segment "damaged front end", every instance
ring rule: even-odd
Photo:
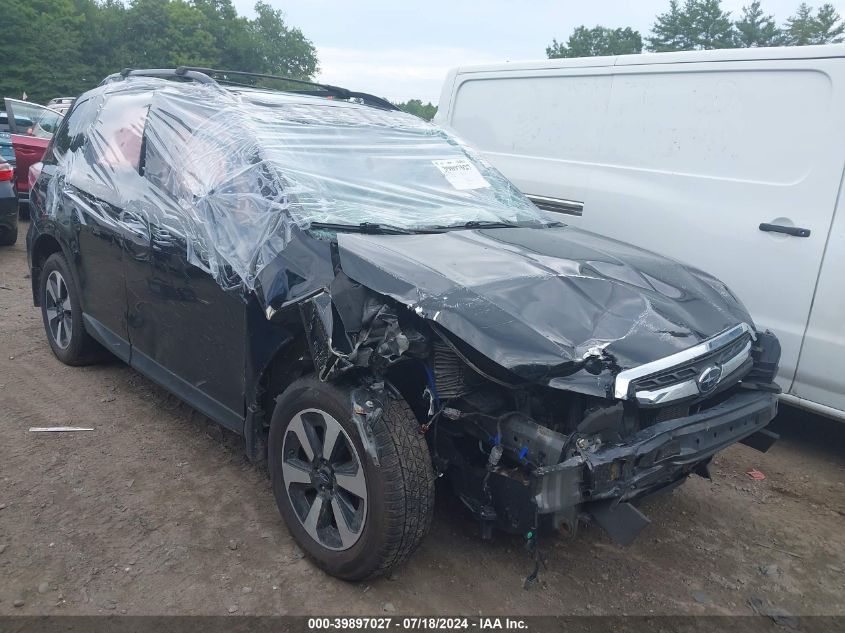
[[[629,543],[649,521],[635,506],[646,497],[679,484],[690,474],[708,476],[708,464],[716,452],[738,441],[765,450],[777,437],[763,429],[776,414],[778,387],[773,383],[780,352],[775,336],[755,331],[724,293],[718,295],[727,304],[707,314],[702,308],[699,324],[681,312],[715,304],[714,294],[691,299],[674,315],[667,309],[670,279],[641,274],[653,280],[652,290],[631,291],[631,274],[624,280],[601,277],[581,261],[566,277],[558,270],[521,278],[518,297],[507,296],[489,284],[445,283],[444,266],[416,263],[414,253],[404,250],[404,266],[387,250],[372,245],[396,244],[397,237],[341,235],[333,247],[338,265],[332,281],[298,305],[315,370],[323,381],[349,381],[357,386],[351,410],[366,450],[375,458],[369,435],[388,398],[403,397],[413,410],[428,441],[436,470],[449,476],[457,495],[479,521],[483,537],[491,537],[493,527],[525,535],[548,529],[574,535],[581,520],[595,520],[618,542]],[[508,301],[524,303],[523,315],[529,315],[544,301],[536,289],[554,278],[568,287],[587,283],[591,285],[622,304],[606,303],[593,319],[601,330],[610,321],[625,334],[611,340],[606,331],[575,341],[540,329],[551,317],[541,311],[518,319],[503,318]],[[414,236],[434,254],[445,235]],[[631,296],[638,297],[639,320],[621,313],[631,305]],[[674,317],[673,337],[653,330]],[[554,320],[557,334],[567,330],[567,313]],[[630,358],[639,349],[650,350],[639,365]],[[702,330],[732,322],[707,337]],[[514,250],[504,249],[499,257],[513,257]],[[537,342],[557,343],[558,352]],[[464,247],[463,257],[472,260],[472,253]]]
[[[453,476],[452,481],[462,500],[482,523],[482,533],[489,536],[492,525],[508,531],[526,533],[541,527],[573,535],[580,520],[595,520],[618,542],[628,545],[649,521],[635,506],[643,499],[681,483],[690,473],[708,477],[708,464],[715,453],[739,441],[766,451],[777,437],[764,429],[777,412],[777,387],[772,384],[773,374],[761,359],[777,357],[779,350],[775,337],[761,333],[748,349],[745,365],[712,396],[701,394],[649,408],[632,399],[602,400],[574,393],[544,391],[525,386],[503,394],[490,385],[466,392],[440,410],[435,444],[437,457]]]

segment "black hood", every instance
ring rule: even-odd
[[[720,281],[704,273],[637,247],[567,226],[548,228],[518,228],[463,230],[423,235],[382,235],[338,234],[340,265],[350,278],[413,309],[417,314],[436,323],[481,354],[526,379],[536,377],[538,368],[553,367],[582,358],[593,347],[603,348],[623,370],[678,352],[743,321],[752,324],[748,313]]]

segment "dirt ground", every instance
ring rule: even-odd
[[[46,342],[39,311],[32,307],[23,235],[17,246],[0,249],[0,614],[383,614],[752,614],[752,603],[787,614],[845,614],[845,424],[784,408],[775,425],[783,437],[767,455],[734,445],[716,458],[712,482],[694,476],[679,489],[643,508],[653,521],[631,548],[616,547],[597,527],[583,528],[573,540],[548,539],[540,543],[549,561],[538,586],[526,591],[521,584],[532,566],[520,538],[498,534],[491,543],[479,540],[477,527],[445,486],[439,486],[432,532],[411,561],[389,578],[354,585],[326,576],[304,558],[279,517],[265,473],[244,459],[238,437],[224,432],[119,361],[86,368],[69,368],[56,361]],[[29,426],[90,425],[94,432],[37,434],[28,432]],[[756,482],[745,473],[755,467],[767,475]]]

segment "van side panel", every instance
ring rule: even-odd
[[[620,65],[603,68],[563,68],[474,72],[456,77],[448,122],[525,193],[584,202],[583,217],[562,216],[564,221],[659,252],[709,272],[724,281],[747,306],[759,327],[771,329],[779,336],[783,349],[778,381],[786,390],[791,386],[836,199],[845,151],[845,90],[833,89],[845,85],[845,59],[833,58]],[[759,231],[762,222],[810,229],[807,239]]]

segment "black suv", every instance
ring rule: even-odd
[[[625,544],[648,522],[637,506],[642,499],[706,471],[714,452],[740,440],[765,450],[775,437],[763,429],[776,413],[779,345],[772,334],[756,331],[746,310],[727,287],[710,275],[629,245],[567,226],[537,207],[457,138],[370,95],[312,83],[301,93],[247,87],[249,74],[181,68],[173,70],[123,71],[77,99],[48,148],[32,197],[32,221],[27,238],[35,304],[41,307],[48,341],[58,359],[73,366],[94,362],[106,349],[223,426],[243,435],[249,457],[267,461],[279,510],[301,546],[323,569],[345,579],[359,579],[383,572],[406,559],[425,536],[431,520],[435,477],[445,474],[486,537],[496,527],[535,538],[553,529],[574,534],[580,519],[592,518]]]

